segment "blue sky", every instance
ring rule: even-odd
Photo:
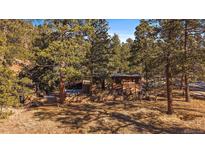
[[[134,35],[135,27],[139,24],[139,20],[137,19],[107,19],[107,20],[109,24],[110,29],[109,30],[109,35],[113,36],[114,34],[115,33],[119,35],[121,41],[124,42],[125,42],[127,38],[131,38],[134,39]],[[38,25],[43,23],[43,20],[35,20],[34,23],[34,25]]]
[[[139,20],[137,19],[108,19],[110,30],[109,28],[109,33],[111,36],[115,33],[119,35],[121,41],[124,42],[125,42],[127,38],[131,38],[134,39],[134,32],[136,27],[139,23]]]

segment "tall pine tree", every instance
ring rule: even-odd
[[[108,23],[105,19],[97,19],[95,20],[91,20],[92,24],[91,24],[94,30],[93,35],[92,35],[90,40],[91,42],[91,47],[90,51],[87,55],[88,60],[89,58],[89,63],[88,65],[92,79],[95,77],[99,79],[100,79],[102,89],[104,90],[105,88],[105,81],[106,79],[109,75],[109,64],[111,52],[109,49],[110,49],[110,39],[108,33],[108,28],[109,30]]]

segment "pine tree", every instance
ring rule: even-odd
[[[198,60],[200,61],[196,61],[192,58],[194,57],[198,59],[201,57],[197,57],[200,48],[200,44],[201,38],[204,32],[204,29],[203,20],[183,19],[185,20],[181,20],[182,28],[182,39],[183,57],[182,62],[183,62],[182,66],[182,70],[184,79],[185,91],[185,101],[188,102],[190,101],[189,85],[189,81],[190,77],[189,77],[193,71],[192,68],[197,65],[199,66],[202,63],[197,63],[202,61]]]
[[[111,43],[110,41],[111,47],[111,55],[113,56],[110,56],[110,71],[113,72],[122,72],[121,55],[121,43],[118,35],[117,34],[113,34],[115,35],[111,38]]]
[[[148,87],[149,80],[154,79],[154,73],[158,72],[156,71],[159,64],[156,64],[156,60],[158,55],[158,51],[156,49],[157,44],[155,41],[155,32],[154,27],[151,26],[147,20],[141,20],[139,25],[136,28],[135,34],[135,38],[131,51],[131,55],[130,59],[132,71],[138,72],[142,73],[144,77],[146,82],[145,85],[145,87],[146,93],[149,89],[149,85]]]
[[[23,20],[1,20],[0,23],[0,30],[2,34],[6,38],[5,45],[7,48],[4,53],[4,63],[11,65],[17,61],[15,60],[23,60],[28,59],[28,58],[30,55],[30,51],[32,47],[32,44],[33,38],[35,34],[35,29],[31,24],[26,22]]]
[[[168,108],[167,112],[168,114],[172,114],[173,112],[173,98],[172,94],[173,84],[172,80],[173,78],[173,74],[176,66],[175,59],[176,59],[175,57],[179,51],[180,49],[180,45],[179,47],[180,42],[178,41],[180,41],[179,36],[180,38],[180,24],[179,20],[159,20],[160,30],[160,40],[162,41],[161,45],[162,53],[164,58],[165,72],[166,82],[167,98]]]
[[[122,72],[129,73],[130,73],[130,63],[129,59],[130,61],[131,52],[131,48],[133,44],[133,40],[130,38],[128,38],[125,43],[123,42],[122,41],[121,47],[120,58],[121,64],[121,68]]]
[[[19,102],[18,99],[20,87],[19,82],[18,73],[14,72],[9,67],[20,61],[24,61],[28,59],[32,45],[32,38],[34,30],[33,26],[23,20],[0,20],[0,75],[1,73],[0,82],[0,98],[1,110],[3,106],[12,105],[14,105]],[[21,62],[23,63],[21,63],[17,65],[22,65],[25,63]]]
[[[9,105],[16,105],[18,102],[18,88],[17,81],[16,77],[12,71],[7,68],[3,66],[0,66],[0,75],[1,73],[0,80],[0,112],[2,112],[3,107],[5,107]]]
[[[109,64],[111,52],[109,49],[110,47],[110,41],[108,33],[108,24],[106,20],[102,19],[97,19],[99,20],[94,20],[90,21],[92,22],[91,26],[93,27],[94,31],[90,41],[91,41],[91,47],[90,51],[87,55],[88,60],[89,58],[89,63],[88,65],[90,72],[92,78],[95,77],[99,78],[101,80],[101,84],[103,91],[105,88],[105,80],[109,75]]]
[[[46,21],[46,25],[43,26],[44,30],[40,34],[40,35],[35,42],[35,55],[32,67],[31,69],[27,71],[29,76],[33,79],[33,81],[39,84],[40,88],[46,91],[47,93],[55,89],[59,86],[60,91],[60,95],[62,95],[61,103],[63,103],[63,98],[65,94],[65,79],[68,83],[70,81],[74,81],[82,77],[83,62],[84,63],[86,54],[89,49],[89,42],[85,38],[85,33],[89,31],[89,26],[86,25],[86,22],[84,25],[80,25],[79,21],[75,20],[51,20]]]

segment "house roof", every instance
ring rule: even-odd
[[[142,76],[138,73],[133,74],[119,73],[115,73],[114,75],[113,73],[111,77],[130,77],[137,78]]]

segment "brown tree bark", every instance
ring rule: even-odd
[[[60,99],[60,103],[63,104],[65,100],[66,93],[65,92],[65,86],[62,73],[60,73],[60,88],[59,86],[60,91],[59,95]]]
[[[166,63],[167,61],[166,68],[166,80],[167,94],[167,103],[168,107],[167,110],[167,114],[172,114],[173,112],[172,101],[173,103],[172,92],[172,86],[171,75],[170,60],[170,55],[169,52],[167,55],[167,59]]]
[[[172,103],[173,105],[172,86],[172,79],[171,64],[171,54],[170,47],[169,47],[167,52],[166,53],[166,63],[165,67],[166,81],[167,98],[167,114],[172,114],[173,112],[173,108]],[[168,38],[171,40],[172,40],[172,36],[171,35],[172,29],[169,30],[169,34]]]
[[[102,79],[101,84],[102,90],[105,90],[105,79]]]
[[[148,80],[148,76],[147,63],[145,63],[145,90],[146,88],[145,93],[145,98],[148,99],[149,97],[148,91],[149,89]]]
[[[185,87],[185,101],[188,102],[190,101],[189,85],[188,74],[187,69],[187,65],[184,69],[184,73]],[[187,43],[188,29],[187,31],[188,22],[189,21],[185,20],[184,35],[184,52],[185,56],[184,54],[185,58],[185,64],[187,61]]]
[[[184,82],[184,75],[181,76],[180,85],[180,90],[183,90]]]
[[[186,102],[190,102],[190,98],[189,85],[188,76],[186,73],[185,78],[185,100]]]

